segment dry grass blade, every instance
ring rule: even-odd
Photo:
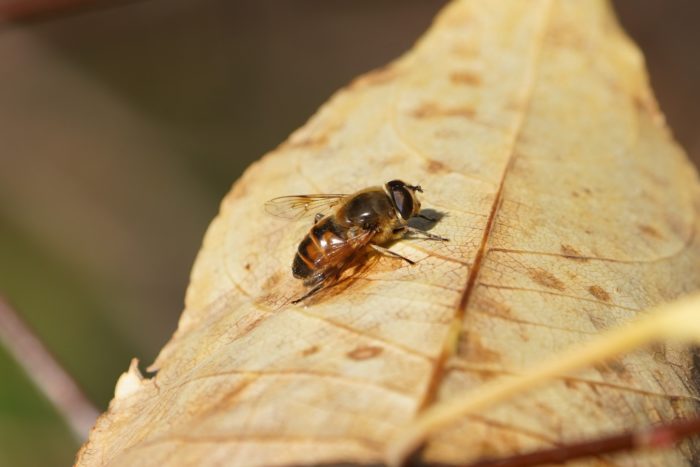
[[[99,413],[95,407],[88,399],[74,380],[56,360],[46,348],[41,341],[2,297],[0,297],[0,342],[9,352],[39,389],[53,405],[66,422],[76,439],[81,442],[85,440]]]
[[[700,190],[697,175],[669,134],[649,88],[640,53],[621,31],[608,4],[601,0],[581,2],[457,0],[448,5],[418,44],[396,62],[359,78],[332,97],[304,127],[246,171],[223,202],[220,213],[209,228],[195,264],[178,330],[154,363],[155,378],[142,378],[134,364],[118,383],[116,396],[79,454],[78,465],[119,465],[206,464],[285,465],[382,462],[389,442],[422,413],[473,390],[485,402],[497,396],[489,392],[538,364],[633,320],[647,310],[700,289],[700,244],[697,237]],[[549,384],[460,419],[431,434],[422,453],[426,464],[461,465],[482,458],[550,448],[571,440],[691,417],[697,411],[700,362],[684,345],[658,344],[576,374],[556,377]],[[280,196],[308,193],[347,193],[398,178],[423,186],[423,206],[443,215],[430,231],[450,239],[449,243],[410,238],[390,247],[416,264],[377,255],[358,275],[296,307],[290,302],[305,290],[290,272],[292,257],[312,221],[291,222],[265,213],[264,202]],[[688,439],[675,450],[644,456],[644,466],[685,465],[700,457],[700,443]]]
[[[501,380],[479,387],[460,397],[432,406],[407,427],[399,432],[395,440],[390,443],[387,450],[387,464],[399,467],[419,446],[430,434],[438,431],[445,426],[460,420],[466,415],[487,412],[494,405],[500,402],[533,390],[557,377],[564,377],[585,367],[603,363],[645,345],[649,345],[655,342],[676,341],[685,344],[700,344],[700,294],[669,304],[662,305],[648,315],[622,328],[611,330],[591,341],[581,348],[575,348],[536,367],[525,370],[522,375],[511,379]]]

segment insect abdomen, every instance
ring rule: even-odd
[[[294,258],[292,268],[293,276],[296,278],[303,279],[309,277],[312,273],[314,269],[314,264],[313,259],[309,255],[313,252],[309,250],[310,245],[313,249],[308,233],[299,245],[298,250]]]
[[[326,264],[325,260],[331,252],[337,252],[339,248],[347,247],[343,228],[336,224],[332,217],[327,217],[320,220],[309,232],[300,243],[292,265],[292,270],[294,277],[301,279],[308,279],[322,272],[325,268],[332,264]]]

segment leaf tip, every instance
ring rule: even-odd
[[[115,387],[115,399],[118,400],[127,398],[137,392],[142,387],[143,377],[138,367],[139,362],[137,358],[132,358],[129,369],[120,376]]]

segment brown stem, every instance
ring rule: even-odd
[[[0,26],[3,21],[12,22],[22,22],[33,21],[43,19],[49,19],[59,15],[76,14],[97,9],[104,9],[122,6],[127,4],[145,0],[13,0],[5,2],[0,2]]]
[[[10,353],[38,388],[55,407],[70,427],[73,433],[79,441],[85,440],[99,413],[92,403],[87,398],[74,380],[51,354],[36,335],[4,299],[0,296],[0,342]]]
[[[31,0],[29,1],[17,0],[4,3],[0,6],[0,19],[11,21],[21,20],[42,15],[45,15],[77,7],[81,7],[94,2],[94,0]]]
[[[558,447],[496,459],[482,459],[465,467],[522,467],[565,462],[583,457],[596,456],[618,452],[643,449],[664,448],[671,446],[686,437],[700,432],[700,416],[691,419],[673,422],[637,431],[632,431],[587,441],[562,445]]]

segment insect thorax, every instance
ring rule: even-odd
[[[361,191],[348,200],[338,213],[338,217],[351,226],[356,226],[366,229],[381,229],[388,222],[397,217],[395,209],[385,192],[380,187]]]

